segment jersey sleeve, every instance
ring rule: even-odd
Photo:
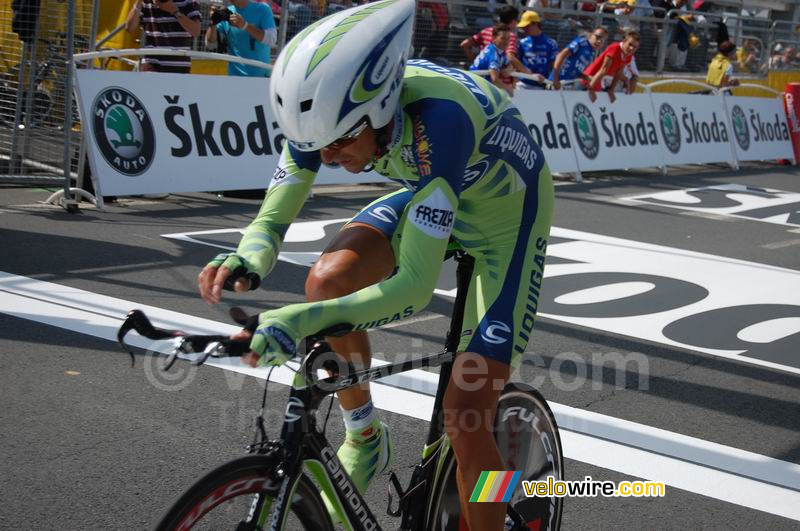
[[[377,327],[412,315],[426,307],[433,294],[455,220],[463,175],[475,143],[474,125],[467,112],[457,103],[442,99],[422,100],[418,110],[411,109],[413,133],[413,153],[420,177],[419,186],[407,206],[397,258],[398,272],[390,278],[346,296],[330,300],[288,306],[270,313],[285,324],[299,338],[336,324],[349,323],[359,330]]]
[[[580,44],[581,42],[580,37],[573,39],[565,48],[569,50],[570,54],[576,54],[580,48]]]
[[[236,252],[245,260],[251,270],[255,272],[262,278],[270,272],[275,265],[286,231],[299,212],[309,193],[321,163],[319,152],[302,152],[290,146],[289,142],[285,142],[278,165],[275,170],[265,198],[257,215],[246,230]]]

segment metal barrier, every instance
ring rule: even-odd
[[[2,38],[2,61],[0,65],[0,183],[38,185],[69,185],[69,179],[77,177],[79,158],[79,119],[76,105],[72,97],[72,54],[74,49],[83,50],[89,49],[94,39],[97,6],[92,2],[69,0],[42,0],[38,9],[16,19],[23,22],[14,28],[20,33],[9,32],[15,15],[9,7],[10,2],[4,2],[0,8],[0,23],[3,27]]]

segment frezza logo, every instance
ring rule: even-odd
[[[737,142],[740,148],[745,151],[749,149],[750,143],[750,138],[749,129],[745,113],[738,105],[734,105],[731,112],[731,116],[734,134]]]
[[[153,160],[155,152],[155,135],[152,122],[142,103],[128,90],[118,87],[109,87],[102,91],[95,99],[92,106],[92,127],[96,143],[104,159],[120,173],[129,176],[139,175],[147,169]]]
[[[681,145],[681,136],[679,123],[677,114],[669,104],[664,103],[660,106],[659,113],[659,117],[660,127],[665,144],[669,151],[676,154],[680,151]]]
[[[588,159],[595,159],[599,152],[600,143],[597,125],[591,112],[587,106],[581,103],[579,103],[574,106],[572,114],[572,121],[575,134],[579,148]]]

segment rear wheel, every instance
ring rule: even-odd
[[[564,479],[563,455],[556,423],[551,410],[539,392],[522,384],[512,383],[507,385],[498,402],[498,408],[495,420],[495,437],[507,471],[521,471],[521,476],[509,503],[525,525],[524,529],[535,531],[555,531],[560,528],[563,498],[553,497],[539,497],[527,498],[521,485],[522,480],[545,481],[550,477],[555,481]],[[428,529],[434,531],[459,531],[467,528],[460,510],[456,481],[456,462],[454,453],[449,450],[445,456],[440,481],[433,495]]]
[[[275,477],[276,460],[270,456],[260,455],[250,455],[227,463],[206,475],[180,497],[155,527],[159,530],[211,530],[234,529],[238,531],[254,531],[267,527],[267,522],[258,522],[260,515],[265,518],[280,486],[280,481]],[[292,492],[291,513],[282,529],[290,530],[333,531],[333,526],[318,491],[305,475],[301,475]]]

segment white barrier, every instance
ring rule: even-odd
[[[93,176],[97,177],[95,187],[105,195],[130,195],[148,193],[214,191],[266,188],[277,165],[283,137],[268,105],[268,78],[139,73],[80,69],[77,74],[79,100]],[[352,175],[322,166],[316,182],[320,184],[356,183],[386,181],[374,172]]]
[[[277,163],[283,139],[267,100],[269,78],[139,73],[77,69],[77,86],[86,140],[97,191],[109,195],[266,188]],[[792,149],[781,101],[776,98],[745,98],[722,95],[657,94],[651,92],[629,95],[619,94],[613,104],[606,93],[598,93],[594,104],[583,91],[518,90],[513,98],[535,139],[540,144],[552,171],[579,175],[584,171],[612,170],[692,163],[728,162],[736,168],[738,161],[792,159]],[[353,174],[323,166],[316,182],[320,184],[383,182],[387,179],[374,172]],[[90,60],[90,53],[76,58]]]

